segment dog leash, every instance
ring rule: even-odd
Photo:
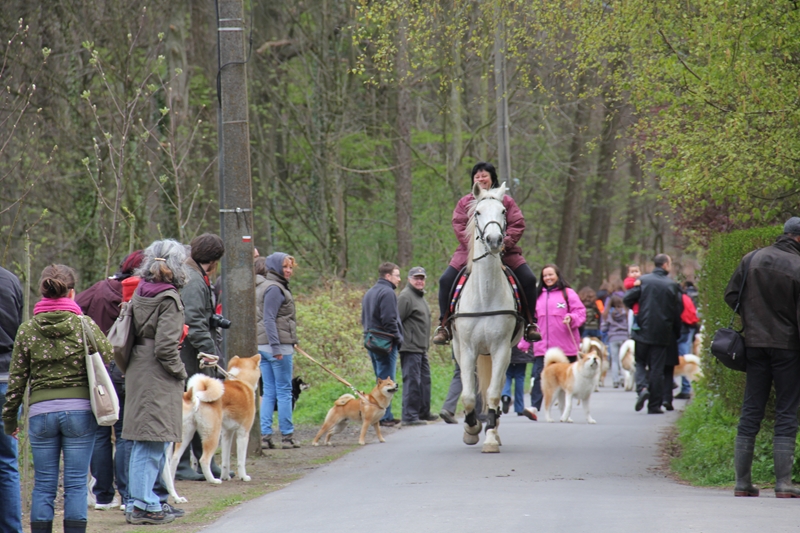
[[[365,393],[357,389],[351,384],[344,379],[339,376],[335,373],[327,368],[299,347],[300,346],[295,345],[295,349],[300,353],[309,359],[320,367],[340,382],[351,389],[360,399],[366,399],[367,397]]]
[[[235,380],[236,378],[231,376],[226,370],[219,366],[219,357],[215,355],[202,352],[200,352],[197,357],[199,361],[199,366],[201,369],[208,368],[216,368],[226,379]]]

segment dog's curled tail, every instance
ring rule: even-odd
[[[195,374],[189,381],[187,385],[187,392],[191,394],[192,401],[197,401],[207,403],[214,402],[220,399],[224,393],[224,385],[220,380],[201,374]]]
[[[545,354],[544,359],[544,366],[545,368],[551,364],[558,363],[569,363],[569,360],[564,353],[562,349],[557,347],[553,347],[548,349]]]
[[[684,354],[682,356],[686,362],[697,364],[699,366],[701,363],[701,358],[693,354]]]
[[[337,405],[341,406],[347,404],[350,400],[355,400],[355,396],[351,394],[347,393],[349,394],[344,394],[338,398],[335,402],[335,405]]]

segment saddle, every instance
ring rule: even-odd
[[[517,325],[514,332],[515,336],[522,325],[520,319],[526,320],[529,325],[532,321],[530,311],[524,292],[520,290],[520,283],[513,271],[505,265],[503,265],[503,272],[513,292],[515,304],[515,311],[518,317]],[[449,294],[450,304],[448,308],[447,313],[443,319],[443,324],[448,324],[454,316],[456,306],[465,285],[470,275],[465,266],[459,272]]]

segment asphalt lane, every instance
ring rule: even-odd
[[[675,422],[678,411],[656,416],[633,412],[634,393],[605,388],[592,395],[592,415],[598,424],[588,425],[580,405],[572,412],[573,424],[536,422],[510,414],[501,418],[500,433],[503,445],[499,454],[481,454],[480,444],[471,447],[462,443],[462,425],[434,424],[404,428],[379,444],[370,428],[367,446],[311,473],[287,487],[240,506],[203,531],[214,533],[243,533],[271,531],[296,532],[324,531],[331,533],[380,530],[408,532],[459,533],[477,531],[586,532],[677,532],[798,531],[800,527],[800,500],[777,500],[771,490],[763,490],[760,498],[734,498],[731,490],[696,488],[673,482],[659,469],[658,442],[662,432]],[[676,399],[679,410],[685,402]]]

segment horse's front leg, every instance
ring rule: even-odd
[[[454,350],[458,356],[461,373],[462,387],[461,399],[465,412],[465,419],[463,440],[465,444],[472,445],[477,444],[482,427],[481,423],[478,419],[475,411],[476,399],[475,373],[476,359],[477,355],[474,350],[460,343],[454,343]]]
[[[486,427],[486,435],[482,449],[482,453],[499,453],[499,448],[502,444],[499,435],[500,406],[502,389],[506,379],[506,372],[510,361],[511,353],[511,346],[506,342],[494,347],[494,350],[491,356],[491,379],[487,390],[488,420]]]

